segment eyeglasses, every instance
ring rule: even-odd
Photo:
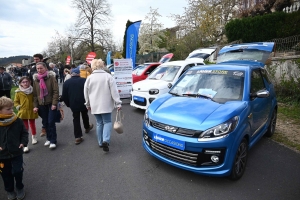
[[[23,81],[20,83],[29,83],[29,81]]]

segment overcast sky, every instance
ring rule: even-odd
[[[61,35],[65,35],[68,29],[76,20],[78,11],[74,8],[71,7],[72,0],[0,0],[0,58],[21,55],[31,55],[42,52],[47,47],[48,41],[49,43],[57,30]],[[183,14],[184,10],[184,7],[187,7],[187,0],[106,0],[111,5],[112,15],[112,32],[114,37],[114,41],[118,44],[122,40],[124,33],[127,20],[133,21],[144,20],[146,15],[150,10],[150,6],[154,9],[158,8],[158,12],[163,16],[159,18],[160,22],[164,24],[164,28],[170,28],[176,25],[168,16],[172,14]]]

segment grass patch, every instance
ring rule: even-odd
[[[300,151],[300,144],[290,141],[288,138],[281,133],[275,132],[275,133],[272,137],[273,140],[279,143],[284,144],[284,145],[297,150]]]
[[[278,107],[278,113],[280,113],[284,115],[285,117],[290,118],[297,121],[300,121],[300,106],[298,105],[288,105],[280,103]]]

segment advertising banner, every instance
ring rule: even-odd
[[[121,99],[122,98],[130,98],[130,94],[132,87],[132,60],[130,59],[114,59],[114,76],[119,93]]]
[[[71,60],[71,56],[67,56],[66,61],[66,65],[69,65]]]
[[[110,50],[107,54],[106,61],[106,65],[110,65],[111,63],[111,52]]]
[[[142,21],[136,21],[127,28],[126,33],[126,58],[131,58],[133,63],[135,64],[136,62],[136,53],[137,45],[139,30],[141,22]]]
[[[87,55],[86,60],[88,64],[91,64],[91,61],[96,57],[96,53],[95,52],[91,52]]]

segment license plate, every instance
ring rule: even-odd
[[[184,150],[185,148],[185,142],[172,138],[171,138],[157,134],[154,134],[153,137],[154,141],[164,144],[177,149]]]
[[[144,102],[145,100],[143,97],[135,96],[134,95],[133,99],[140,102]]]

